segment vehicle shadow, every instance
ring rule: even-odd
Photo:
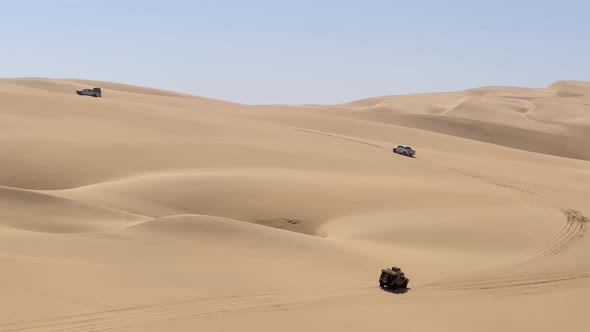
[[[395,289],[385,288],[381,288],[382,291],[395,294],[402,295],[400,294],[405,294],[412,289],[410,288],[399,288]]]
[[[414,156],[409,156],[397,153],[393,153],[402,157],[411,158],[417,158],[413,155]]]

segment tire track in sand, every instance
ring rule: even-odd
[[[33,331],[68,332],[78,332],[117,331],[125,329],[146,327],[180,319],[200,319],[212,317],[222,317],[260,311],[282,311],[289,310],[306,303],[324,300],[353,293],[357,291],[363,291],[368,288],[358,288],[345,291],[311,292],[271,294],[261,294],[223,297],[195,298],[166,302],[81,314],[10,323],[0,325],[0,332]]]
[[[585,226],[588,220],[581,212],[573,209],[561,209],[566,218],[566,223],[558,234],[550,240],[539,247],[533,255],[528,261],[535,261],[551,255],[557,254],[565,250],[577,240],[585,234]]]
[[[556,286],[574,285],[590,281],[590,271],[570,271],[547,273],[540,273],[518,274],[508,272],[501,274],[496,270],[487,272],[483,271],[475,275],[465,275],[461,277],[453,277],[440,279],[424,284],[424,287],[433,288],[440,290],[467,290],[494,291],[509,295],[536,293],[546,291]],[[561,209],[566,219],[566,223],[557,235],[542,245],[527,259],[523,263],[533,262],[564,251],[584,235],[586,224],[589,220],[579,211],[572,209]]]
[[[536,194],[536,193],[530,190],[523,188],[511,185],[494,180],[483,176],[478,175],[464,171],[454,168],[449,168],[450,171],[455,173],[469,177],[497,186],[522,192],[530,194]]]
[[[368,142],[358,139],[332,134],[316,131],[305,129],[294,127],[290,127],[286,126],[285,128],[291,129],[291,130],[309,133],[317,135],[320,135],[348,141],[357,143],[374,147],[379,149],[386,150],[390,150],[380,145]]]
[[[435,288],[441,290],[495,290],[506,291],[507,294],[513,294],[522,293],[524,289],[542,291],[542,288],[550,288],[558,285],[562,286],[568,284],[576,284],[580,282],[587,282],[590,278],[590,272],[566,272],[544,273],[525,275],[509,275],[493,277],[475,278],[470,278],[466,277],[462,280],[440,280],[436,282],[425,284],[425,286]]]

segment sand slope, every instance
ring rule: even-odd
[[[85,203],[27,190],[5,187],[0,187],[0,226],[10,227],[37,232],[63,232],[67,233],[92,232],[100,232],[124,228],[129,225],[139,221],[145,220],[145,217],[122,211],[92,205]]]
[[[326,331],[391,330],[393,316],[398,327],[413,331],[584,330],[587,324],[583,310],[590,302],[590,242],[587,235],[590,194],[590,83],[562,81],[545,88],[482,87],[457,92],[376,97],[340,105],[245,105],[125,84],[68,79],[19,78],[0,80],[0,261],[3,268],[0,277],[0,331],[184,331],[189,330]],[[381,267],[400,265],[411,279],[410,290],[391,292],[380,290],[377,281]],[[94,85],[103,87],[103,98],[78,97],[73,90]],[[391,153],[395,144],[410,144],[419,152],[414,159]]]

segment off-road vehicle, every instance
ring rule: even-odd
[[[79,95],[83,95],[95,97],[102,97],[101,88],[99,87],[94,87],[96,88],[88,89],[82,89],[76,90],[76,93]]]
[[[409,280],[401,270],[399,267],[395,267],[390,268],[382,269],[381,274],[379,279],[379,283],[381,288],[385,288],[386,287],[392,289],[407,288]]]
[[[410,147],[410,146],[399,145],[395,147],[394,146],[393,151],[394,153],[401,154],[406,156],[413,157],[416,153],[417,152]]]

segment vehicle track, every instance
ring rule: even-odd
[[[497,186],[522,192],[530,194],[536,194],[533,191],[519,187],[499,182],[495,180],[478,175],[474,174],[468,172],[453,168],[449,168],[449,170],[455,173],[466,176]]]
[[[548,273],[510,274],[498,274],[498,271],[494,270],[476,275],[467,275],[444,278],[422,285],[425,287],[440,290],[469,290],[492,291],[513,295],[518,294],[528,294],[549,291],[551,287],[580,284],[590,282],[590,271],[571,271]],[[550,240],[539,247],[532,256],[522,263],[527,263],[563,252],[577,240],[584,235],[587,218],[579,211],[571,209],[561,209],[567,221],[560,232]]]
[[[250,312],[265,311],[283,311],[292,309],[305,303],[319,301],[341,296],[349,295],[357,291],[368,290],[368,287],[343,291],[310,292],[275,294],[264,294],[206,298],[200,297],[174,301],[94,312],[90,313],[10,323],[0,325],[0,332],[28,331],[79,332],[119,330],[144,327],[163,323],[169,321],[183,319],[193,319],[222,316],[236,315]]]
[[[97,303],[93,303],[74,297],[70,295],[66,296],[67,295],[58,295],[45,291],[38,290],[34,289],[32,291],[38,294],[59,300],[71,303],[85,306],[90,307],[96,309],[102,309],[104,310],[109,309],[113,309],[114,307],[102,304]]]
[[[577,240],[585,234],[585,226],[588,221],[588,219],[579,211],[571,209],[561,209],[566,218],[566,223],[558,234],[550,240],[539,247],[533,255],[528,261],[535,261],[551,255],[557,254],[563,251],[573,244]]]
[[[332,134],[316,131],[305,129],[293,127],[288,127],[288,126],[284,128],[286,128],[297,131],[309,133],[319,135],[325,136],[348,141],[366,145],[376,148],[384,150],[390,150],[380,145],[368,142],[358,139],[350,138],[343,136]]]
[[[590,278],[590,272],[578,271],[580,272],[567,272],[545,273],[526,275],[516,275],[489,277],[475,279],[466,277],[462,280],[441,280],[434,282],[425,284],[424,287],[431,287],[443,290],[500,290],[520,288],[530,288],[551,287],[556,285],[575,284],[586,279]]]
[[[154,324],[176,319],[192,317],[201,317],[209,315],[214,315],[246,310],[270,305],[276,303],[289,304],[291,299],[277,296],[254,296],[243,298],[205,299],[195,299],[124,308],[78,315],[58,317],[32,321],[7,324],[0,326],[0,331],[4,332],[21,331],[51,331],[55,332],[78,331],[104,331],[142,326],[148,324]]]

